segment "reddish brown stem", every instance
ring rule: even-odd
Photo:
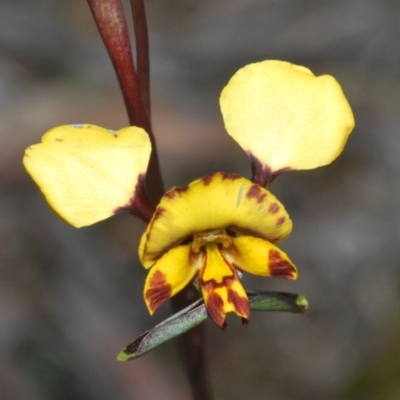
[[[132,56],[131,45],[125,18],[123,8],[120,0],[88,0],[88,3],[101,36],[114,66],[125,103],[129,119],[131,125],[142,127],[149,134],[152,145],[152,152],[146,177],[147,189],[150,200],[154,203],[158,202],[164,192],[154,136],[152,131],[149,117],[142,102],[141,87],[146,85],[140,84],[135,70]],[[148,46],[147,39],[145,44],[141,44],[140,48]]]
[[[204,331],[202,326],[198,326],[177,338],[178,349],[188,375],[194,400],[208,400],[212,399],[211,388],[207,373],[205,354],[205,348]],[[144,0],[130,0],[133,19],[136,44],[137,70],[142,100],[148,116],[150,117],[149,54],[148,34],[144,3]],[[198,292],[194,288],[189,286],[172,299],[172,307],[175,313],[192,303],[194,296],[198,296]]]
[[[149,50],[148,30],[147,25],[144,2],[143,0],[130,0],[133,20],[136,46],[136,51],[137,73],[142,101],[148,117],[150,119],[151,112],[150,105],[150,73]]]
[[[210,380],[206,365],[206,358],[204,325],[199,325],[189,331],[181,335],[176,339],[180,356],[186,368],[186,372],[191,386],[192,394],[194,400],[213,400]],[[187,287],[172,298],[172,308],[176,312],[192,303],[200,295],[194,287],[189,285]]]
[[[150,117],[149,62],[149,50],[146,18],[143,0],[131,0],[131,3],[135,34],[138,69],[136,73],[132,56],[131,46],[123,10],[120,0],[87,0],[116,72],[124,99],[131,125],[142,127],[149,134],[152,145],[152,152],[146,177],[146,185],[149,198],[157,204],[164,192],[157,154],[155,139],[151,128]],[[192,389],[194,400],[208,400],[212,398],[205,366],[204,337],[201,326],[188,332],[178,339],[180,353],[187,369]],[[173,310],[178,311],[190,304],[193,300],[192,288],[186,288],[179,295],[173,298]],[[149,219],[151,207],[146,205],[140,212],[140,218]],[[133,213],[131,209],[126,208],[117,211]],[[143,198],[142,185],[140,194]]]
[[[132,57],[131,44],[129,38],[128,31],[121,2],[120,0],[88,0],[88,3],[94,17],[95,21],[114,67],[124,99],[131,125],[143,127],[146,131],[150,130],[150,124],[141,100],[139,84]]]

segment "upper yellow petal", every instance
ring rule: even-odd
[[[354,125],[354,116],[339,84],[332,76],[326,75],[317,77],[307,68],[280,61],[270,60],[248,65],[236,72],[222,92],[220,99],[220,104],[227,132],[235,139],[248,155],[257,159],[262,166],[269,169],[272,174],[287,169],[310,169],[330,163],[340,154]]]
[[[161,200],[141,240],[139,248],[139,255],[143,265],[148,268],[168,250],[181,242],[194,233],[219,228],[227,228],[245,234],[266,239],[272,242],[280,241],[287,237],[292,228],[292,223],[282,204],[267,190],[239,176],[220,173],[215,173],[193,182],[187,188],[175,188],[165,194]]]
[[[62,218],[75,227],[90,225],[113,215],[118,208],[125,206],[134,198],[136,187],[140,177],[146,172],[151,150],[151,146],[148,134],[140,127],[130,127],[122,129],[117,132],[111,132],[103,128],[92,125],[82,125],[80,126],[61,126],[48,131],[43,137],[41,143],[31,146],[26,150],[23,162],[28,172],[40,188],[50,205]]]

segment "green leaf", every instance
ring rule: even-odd
[[[151,329],[145,332],[118,354],[117,359],[120,361],[126,361],[130,359],[137,358],[148,352],[154,348],[167,341],[189,330],[207,319],[208,315],[201,298],[188,307],[173,315]]]
[[[305,313],[308,307],[308,303],[305,296],[301,295],[284,292],[260,291],[249,291],[247,292],[249,300],[250,309],[254,311],[276,311],[298,313]]]
[[[201,298],[186,308],[175,314],[141,335],[118,354],[117,359],[120,361],[125,361],[137,358],[141,356],[163,343],[187,331],[205,321],[208,317],[206,308]],[[279,311],[297,313],[303,313],[307,310],[308,303],[305,296],[283,292],[259,291],[247,291],[250,309],[254,311]]]

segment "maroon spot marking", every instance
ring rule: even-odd
[[[234,181],[243,177],[239,176],[241,175],[234,174],[220,173],[223,180],[229,180]]]
[[[275,214],[280,210],[280,206],[276,203],[271,203],[268,210],[270,213]]]
[[[274,174],[271,168],[267,165],[262,164],[251,152],[246,152],[251,161],[252,171],[252,177],[251,181],[263,187],[264,187],[274,179]]]
[[[162,207],[158,207],[155,212],[154,215],[154,220],[160,217],[164,214],[165,210],[166,209]]]
[[[165,198],[172,199],[179,196],[180,198],[182,194],[188,190],[188,186],[185,187],[176,187],[172,189],[164,195]]]
[[[226,314],[224,310],[224,302],[220,295],[214,292],[216,288],[225,287],[227,290],[227,301],[233,305],[236,314],[242,317],[243,324],[246,324],[250,314],[250,310],[247,298],[241,296],[234,290],[232,288],[233,283],[238,279],[236,273],[233,275],[224,277],[220,283],[217,283],[214,279],[205,282],[200,278],[201,285],[204,291],[208,294],[206,306],[208,313],[213,320],[220,328],[225,329],[227,326],[225,318]]]
[[[211,173],[207,175],[200,179],[203,181],[203,182],[205,186],[208,186],[211,182],[213,179],[215,175],[215,173]]]
[[[277,176],[279,174],[286,172],[292,171],[292,168],[290,167],[286,167],[282,168],[276,171],[274,175]]]
[[[268,193],[263,192],[262,188],[260,186],[256,185],[252,185],[250,189],[248,191],[246,195],[247,198],[255,198],[258,203],[261,203],[265,198],[267,194]]]
[[[283,217],[278,218],[276,224],[276,226],[280,226],[281,225],[286,221],[286,217],[285,216],[281,216]]]
[[[215,173],[211,173],[201,178],[205,186],[208,186],[214,178],[214,177],[219,176],[220,176],[222,180],[228,180],[233,181],[241,178],[241,176],[236,174],[230,174],[219,172]]]
[[[250,314],[250,310],[247,298],[242,297],[235,291],[230,288],[228,288],[228,301],[233,304],[237,314],[243,318],[248,319]]]
[[[294,279],[296,274],[296,270],[294,266],[288,261],[283,259],[278,251],[274,250],[270,250],[268,257],[269,267],[271,274],[271,276],[276,277],[288,279]]]
[[[133,194],[126,205],[121,207],[117,208],[113,211],[114,215],[122,213],[129,213],[138,217],[148,223],[151,219],[155,208],[149,199],[146,192],[145,183],[145,174],[140,174],[136,185],[134,189]]]
[[[290,167],[285,167],[280,169],[276,171],[272,171],[271,167],[260,162],[261,161],[250,152],[246,152],[251,161],[252,167],[252,177],[251,181],[263,187],[270,184],[280,173],[285,172],[292,170]]]
[[[150,305],[150,309],[154,311],[166,301],[171,298],[172,292],[172,287],[167,281],[164,274],[158,270],[151,278],[149,284],[149,289],[145,293],[145,297]]]
[[[220,295],[212,291],[211,293],[212,287],[205,289],[208,293],[206,307],[209,315],[216,325],[222,329],[226,328],[225,317],[225,313],[223,309],[224,302]]]

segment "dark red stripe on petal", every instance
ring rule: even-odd
[[[238,179],[241,179],[242,177],[242,176],[235,174],[220,173],[222,177],[223,180],[229,180],[234,181]]]
[[[179,197],[183,195],[181,194],[185,192],[189,189],[187,185],[186,187],[179,188],[181,187],[176,187],[171,190],[165,194],[165,197],[169,199],[172,199],[179,196]]]
[[[248,191],[246,195],[247,198],[252,198],[256,199],[257,202],[260,203],[264,200],[267,195],[268,194],[264,191],[263,191],[261,187],[257,185],[252,185],[250,189]]]
[[[286,220],[286,217],[283,216],[283,217],[278,218],[276,224],[278,226],[282,225]]]
[[[250,310],[247,298],[241,296],[235,291],[230,288],[228,288],[228,301],[229,301],[233,304],[237,314],[241,316],[243,318],[248,319],[250,314]]]
[[[224,304],[223,300],[220,295],[214,292],[208,293],[206,307],[209,315],[216,324],[216,325],[222,329],[226,328],[225,319],[225,313],[223,308]]]
[[[203,181],[203,182],[205,186],[208,186],[211,182],[213,179],[215,175],[216,174],[212,173],[207,175],[200,179]]]
[[[239,175],[235,174],[230,174],[219,172],[215,173],[211,173],[207,175],[200,179],[203,181],[203,182],[205,186],[207,186],[212,182],[214,178],[219,176],[220,178],[221,176],[222,180],[230,180],[232,181],[243,178]]]
[[[162,216],[162,215],[165,211],[165,209],[161,207],[157,207],[157,208],[153,216],[153,221]]]
[[[149,283],[149,288],[145,293],[145,297],[152,311],[154,311],[166,301],[170,299],[172,294],[172,287],[167,281],[164,274],[160,271],[156,271],[152,277]]]
[[[290,279],[294,279],[296,275],[296,268],[288,261],[282,258],[279,252],[275,250],[269,250],[269,265],[271,276],[276,277]]]

